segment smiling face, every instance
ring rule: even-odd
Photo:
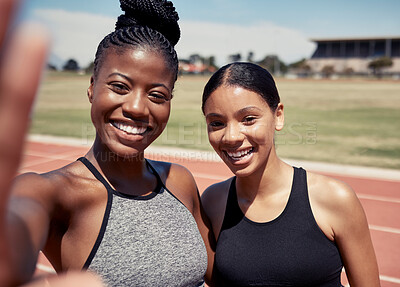
[[[269,106],[261,96],[254,92],[243,88],[239,86],[230,86],[222,85],[212,92],[206,101],[204,107],[204,112],[207,124],[209,141],[215,150],[235,175],[240,176],[245,176],[250,175],[266,166],[271,152],[275,155],[274,142],[274,134],[275,130],[280,130],[283,126],[283,105],[279,104],[275,112],[272,112]]]
[[[89,99],[92,105],[91,110],[92,121],[96,129],[96,140],[99,141],[111,151],[121,157],[132,157],[143,153],[144,149],[154,141],[162,132],[167,123],[170,112],[170,102],[175,80],[175,74],[169,70],[164,58],[159,54],[151,51],[126,49],[116,53],[114,49],[110,49],[107,53],[96,77],[92,79],[88,92]]]

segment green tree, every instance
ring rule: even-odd
[[[334,66],[330,65],[325,65],[321,70],[322,75],[327,78],[328,78],[334,74],[335,72]]]
[[[63,70],[68,71],[75,71],[79,70],[79,66],[77,61],[73,59],[70,59],[64,64],[63,69]]]
[[[354,69],[350,67],[348,67],[343,70],[343,74],[347,76],[350,76],[354,74]]]
[[[387,67],[391,67],[393,64],[393,62],[391,58],[387,57],[382,57],[372,60],[368,65],[368,67],[373,70],[373,74],[379,77],[382,75],[382,69]]]
[[[309,75],[311,72],[311,68],[306,59],[304,58],[299,61],[292,63],[288,66],[289,69],[294,70],[297,74],[305,76],[309,76]]]
[[[289,64],[289,68],[302,69],[307,69],[309,70],[310,68],[308,64],[307,65],[307,60],[304,58],[296,62]]]
[[[288,68],[286,64],[280,60],[278,56],[274,55],[267,55],[262,61],[258,62],[258,64],[269,71],[275,75],[280,74],[284,74],[287,72]]]

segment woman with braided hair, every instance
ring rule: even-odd
[[[0,228],[1,262],[0,286],[13,286],[29,281],[34,271],[38,254],[41,249],[58,272],[87,269],[99,274],[108,286],[200,286],[210,282],[213,256],[210,231],[201,206],[195,181],[190,173],[180,165],[149,160],[144,157],[144,150],[161,134],[169,118],[171,101],[178,70],[178,60],[174,47],[180,37],[178,17],[172,2],[163,0],[121,0],[121,8],[125,13],[118,18],[115,30],[102,40],[96,53],[94,72],[87,92],[91,107],[91,117],[96,130],[96,139],[87,154],[66,166],[43,174],[28,173],[18,176],[7,193],[8,188],[2,186],[1,224]]]

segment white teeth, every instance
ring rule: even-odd
[[[227,152],[228,156],[235,160],[238,160],[243,158],[248,155],[249,155],[252,150],[252,148],[250,148],[248,149],[236,152]]]
[[[127,133],[135,135],[143,134],[147,129],[146,127],[137,127],[121,123],[115,122],[113,122],[112,125],[120,130],[124,131]]]

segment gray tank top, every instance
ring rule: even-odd
[[[112,188],[102,176],[86,158],[79,159],[106,188],[108,193],[108,201],[100,232],[93,248],[83,268],[91,270],[100,275],[108,286],[138,286],[142,287],[151,286],[204,286],[203,278],[207,267],[207,255],[205,246],[193,216],[189,211],[164,185],[154,168],[147,162],[148,166],[157,178],[158,186],[150,195],[133,197],[122,194]]]

